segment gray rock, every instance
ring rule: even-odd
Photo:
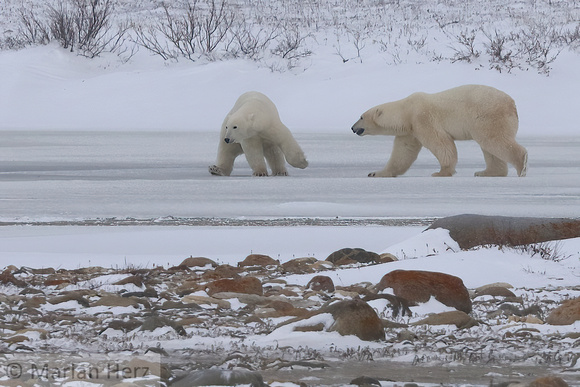
[[[243,384],[252,386],[253,387],[260,387],[265,386],[261,374],[253,371],[243,370],[232,370],[210,369],[193,372],[172,383],[171,386],[176,387],[205,386],[211,385],[224,386],[234,386]]]
[[[457,242],[462,249],[469,249],[476,246],[495,245],[516,246],[572,238],[580,237],[580,220],[561,218],[506,217],[502,216],[488,216],[469,214],[465,214],[443,218],[436,221],[426,229],[442,228],[449,230],[451,238]]]

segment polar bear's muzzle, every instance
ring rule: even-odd
[[[365,130],[364,128],[355,128],[353,125],[352,129],[353,133],[354,133],[360,136],[363,135],[363,134]]]

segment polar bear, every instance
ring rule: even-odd
[[[415,93],[401,100],[376,106],[365,112],[351,128],[356,135],[391,135],[395,136],[391,157],[383,169],[369,174],[370,177],[393,177],[404,174],[416,159],[423,146],[430,150],[440,163],[441,169],[431,176],[453,176],[457,162],[457,151],[454,140],[475,140],[482,149],[487,169],[475,173],[475,176],[507,176],[508,172],[507,162],[515,167],[519,176],[524,177],[527,171],[527,150],[515,141],[518,125],[518,116],[514,100],[504,92],[488,86],[478,85],[464,85],[434,94]]]
[[[290,131],[281,121],[276,107],[272,101],[262,93],[253,91],[242,94],[226,117],[222,124],[216,164],[209,167],[209,172],[214,175],[227,176],[231,174],[236,157],[243,153],[253,171],[253,176],[268,176],[265,159],[272,170],[272,175],[279,176],[288,176],[285,160],[294,167],[303,169],[307,167],[308,163],[302,150]]]

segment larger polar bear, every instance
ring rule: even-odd
[[[276,106],[268,97],[261,93],[253,91],[241,94],[231,111],[227,115],[222,124],[216,164],[209,167],[210,173],[214,175],[229,176],[233,169],[234,162],[237,156],[244,154],[255,176],[268,176],[268,171],[266,165],[266,160],[272,171],[273,176],[287,176],[285,160],[294,167],[303,169],[307,167],[308,163],[302,150],[290,131],[281,121]]]
[[[518,116],[514,100],[504,92],[491,87],[480,85],[465,85],[433,94],[415,93],[401,100],[376,106],[365,112],[353,126],[352,131],[358,135],[394,135],[395,139],[390,159],[382,170],[370,173],[371,177],[394,177],[405,173],[416,159],[423,146],[430,150],[440,163],[441,169],[432,176],[453,176],[457,162],[457,151],[454,140],[475,140],[482,149],[487,169],[475,173],[475,176],[507,176],[508,172],[507,162],[516,168],[518,176],[525,176],[527,169],[527,150],[515,141],[518,128]]]

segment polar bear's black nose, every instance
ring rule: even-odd
[[[229,144],[231,140],[228,138],[224,138],[224,141]]]
[[[360,136],[361,135],[364,133],[365,129],[363,128],[355,128],[353,125],[352,129],[353,133],[354,133]]]

